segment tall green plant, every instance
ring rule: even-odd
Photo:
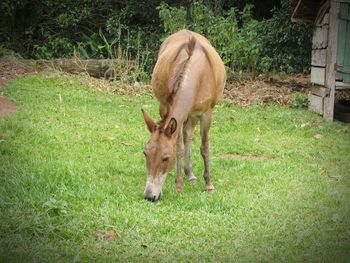
[[[206,36],[216,48],[226,65],[237,71],[243,70],[248,71],[255,72],[259,61],[259,57],[261,49],[261,42],[258,35],[258,30],[260,25],[258,21],[254,20],[252,16],[252,5],[247,5],[240,13],[236,8],[232,8],[223,15],[225,16],[215,15],[211,8],[206,5],[201,1],[197,1],[192,3],[189,10],[190,14],[187,14],[184,8],[169,7],[167,4],[161,4],[159,13],[164,26],[165,36],[184,28],[184,24],[189,29],[202,34]],[[239,28],[239,22],[241,25]]]
[[[188,26],[188,22],[186,18],[187,16],[186,10],[182,6],[178,8],[176,7],[171,7],[167,4],[163,2],[158,8],[159,10],[159,16],[163,23],[163,28],[166,36],[170,35],[176,32],[181,29],[187,28]]]
[[[182,7],[172,7],[166,4],[159,5],[159,14],[164,28],[165,36],[185,27],[192,30],[205,35],[212,43],[222,58],[225,64],[236,72],[246,71],[247,72],[265,72],[273,70],[291,73],[303,71],[307,71],[310,63],[311,43],[311,35],[310,26],[294,24],[290,21],[290,17],[287,12],[289,3],[289,0],[283,0],[281,8],[274,9],[272,18],[267,20],[257,21],[253,16],[253,5],[248,4],[240,11],[236,8],[232,8],[220,15],[216,14],[211,8],[202,1],[195,1],[191,3],[190,8],[186,9]]]

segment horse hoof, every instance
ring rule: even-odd
[[[179,194],[180,193],[182,192],[182,187],[178,187],[177,185],[176,190]]]
[[[194,176],[190,177],[188,179],[191,184],[196,184],[197,182],[197,178]]]
[[[210,193],[214,193],[216,191],[214,187],[211,185],[206,187],[206,192]]]

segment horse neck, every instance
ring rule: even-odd
[[[195,77],[194,78],[192,74],[186,74],[183,79],[182,85],[181,86],[177,92],[173,102],[172,107],[171,114],[169,114],[169,121],[171,118],[175,118],[178,124],[178,127],[182,127],[183,123],[187,120],[189,114],[190,114],[196,99],[196,93],[197,81]],[[179,128],[178,131],[180,130]]]

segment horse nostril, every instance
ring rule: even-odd
[[[146,192],[144,195],[144,199],[145,199],[152,202],[156,201],[156,196],[151,194],[150,192]]]
[[[152,197],[147,193],[144,194],[144,199],[151,201]]]
[[[152,191],[147,191],[149,190],[145,191],[144,195],[144,199],[148,200],[149,201],[154,202],[160,199],[161,195],[161,193],[160,193],[157,195],[153,194]]]
[[[144,196],[144,200],[145,199],[149,201],[154,202],[154,197],[148,196]]]

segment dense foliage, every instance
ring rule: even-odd
[[[0,55],[8,50],[16,51],[25,57],[40,58],[47,58],[69,57],[76,55],[86,58],[122,57],[129,59],[137,59],[137,66],[149,73],[154,64],[158,47],[165,36],[182,28],[188,28],[203,34],[209,38],[222,57],[226,65],[232,69],[235,73],[244,71],[253,72],[282,71],[289,73],[307,71],[309,66],[310,56],[310,26],[290,23],[290,17],[287,13],[288,5],[288,0],[277,1],[271,0],[264,5],[257,1],[230,1],[226,0],[216,1],[205,0],[197,1],[169,1],[163,2],[159,0],[143,1],[132,0],[126,1],[122,0],[94,1],[90,0],[74,1],[67,0],[61,1],[46,0],[42,1],[18,0],[14,1],[5,0],[0,2],[0,11],[2,15],[0,22]]]
[[[262,21],[258,32],[260,40],[262,41],[262,46],[260,59],[260,66],[262,71],[271,70],[284,71],[288,73],[308,71],[311,60],[311,43],[312,29],[311,25],[302,25],[290,22],[290,16],[287,12],[288,8],[288,1],[282,1],[282,7],[273,9],[271,18],[267,20]]]
[[[237,71],[262,72],[272,71],[270,70],[283,71],[289,73],[306,71],[308,67],[310,59],[311,41],[311,27],[308,25],[302,25],[294,24],[290,21],[290,17],[287,12],[288,6],[288,1],[282,1],[282,7],[273,9],[271,18],[260,21],[254,19],[252,10],[255,6],[248,4],[241,11],[234,7],[230,8],[221,15],[215,15],[212,9],[201,1],[198,1],[193,3],[187,11],[182,7],[176,8],[163,3],[160,7],[160,17],[163,22],[163,27],[166,35],[173,33],[182,28],[187,28],[203,34],[208,37],[219,53],[227,66]]]

